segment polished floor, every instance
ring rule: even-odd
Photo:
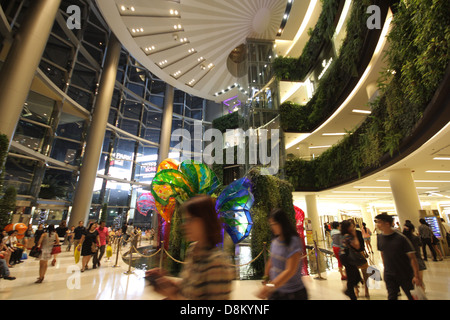
[[[58,255],[56,266],[49,266],[44,281],[39,284],[34,283],[38,276],[39,262],[33,258],[29,258],[22,263],[10,269],[11,275],[17,278],[12,281],[0,279],[0,300],[158,300],[164,298],[150,288],[143,279],[144,271],[136,269],[129,269],[128,265],[119,259],[118,266],[115,266],[115,255],[109,261],[104,258],[100,268],[87,270],[83,273],[79,272],[81,264],[75,265],[72,252],[65,252],[63,247],[63,252]],[[318,279],[318,275],[311,275],[303,278],[308,290],[309,300],[349,300],[342,292],[346,283],[340,280],[340,275],[338,271],[332,269],[320,274],[322,279]],[[424,279],[428,300],[450,300],[450,258],[447,257],[444,261],[435,262],[427,261],[427,269],[424,273]],[[234,281],[233,300],[258,300],[255,294],[261,286],[260,281],[253,280]],[[384,282],[370,280],[370,300],[386,300],[387,296]],[[371,257],[372,265],[382,271],[382,266],[377,252]],[[360,300],[367,300],[361,287]],[[403,300],[407,298],[403,293],[398,299]]]

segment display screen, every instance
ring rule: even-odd
[[[440,231],[439,224],[437,218],[438,217],[425,217],[426,222],[430,225],[430,227],[432,230],[434,234],[437,238],[441,238],[442,236]]]

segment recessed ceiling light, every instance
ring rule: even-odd
[[[132,9],[130,10],[134,12],[135,10],[135,8],[133,6],[129,9]]]
[[[346,133],[323,133],[322,136],[342,136],[346,135]]]
[[[427,170],[426,173],[450,173],[450,171],[446,170]]]
[[[353,108],[352,112],[357,113],[367,114],[371,114],[371,111],[368,110],[354,109]]]
[[[126,9],[126,7],[122,5],[121,8],[122,11],[125,11]]]
[[[433,160],[450,160],[450,157],[434,157]]]
[[[330,145],[326,145],[324,146],[313,146],[309,147],[309,149],[313,149],[324,148],[328,148],[332,146]]]

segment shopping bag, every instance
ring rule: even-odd
[[[42,253],[41,249],[37,246],[34,246],[31,250],[29,254],[29,256],[36,258],[39,258],[40,257]]]
[[[75,248],[74,253],[75,263],[78,263],[80,259],[81,251],[81,245],[79,245]]]
[[[108,244],[106,248],[106,257],[109,258],[111,257],[113,253],[112,251],[112,247]]]
[[[422,287],[414,285],[414,290],[412,290],[411,295],[413,296],[414,300],[428,300],[427,296],[426,296],[425,292]]]

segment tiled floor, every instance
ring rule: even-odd
[[[0,300],[112,300],[162,299],[162,297],[153,291],[151,287],[147,286],[143,277],[145,271],[132,269],[132,274],[126,274],[129,266],[119,259],[119,266],[114,267],[115,261],[114,257],[109,261],[104,260],[101,267],[95,270],[89,269],[83,273],[79,273],[80,263],[75,265],[72,253],[64,252],[59,255],[55,266],[49,266],[44,282],[40,284],[34,283],[38,275],[39,262],[32,258],[10,269],[11,275],[17,277],[15,281],[0,280]],[[311,300],[349,300],[342,292],[346,281],[341,281],[338,271],[333,270],[320,274],[325,280],[316,279],[318,275],[311,275],[303,278]],[[424,273],[424,279],[427,295],[430,300],[450,300],[450,260],[448,256],[444,261],[435,262],[431,261],[427,262],[428,269]],[[235,281],[232,300],[258,300],[254,293],[260,288],[260,281],[249,280]],[[372,282],[373,287],[370,291],[370,300],[385,300],[387,296],[383,280],[378,282]],[[378,253],[374,253],[373,260],[378,268],[382,269]],[[366,300],[361,290],[360,299]],[[406,295],[402,294],[399,299],[405,299]]]

